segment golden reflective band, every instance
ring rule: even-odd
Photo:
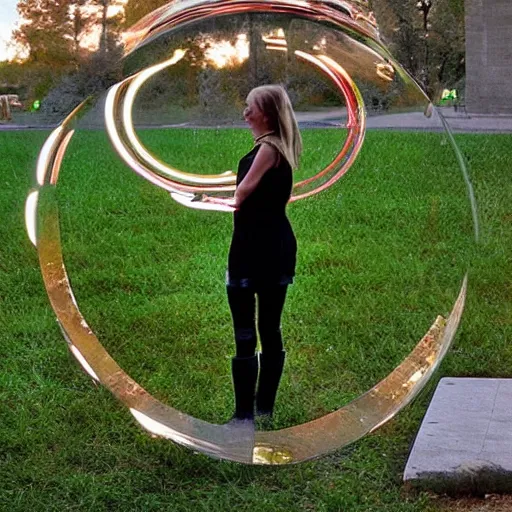
[[[151,431],[153,425],[161,425],[161,429],[156,432],[169,438],[180,444],[184,444],[218,457],[223,457],[227,446],[231,459],[249,463],[252,457],[253,435],[209,424],[200,420],[193,418],[160,403],[144,390],[123,371],[105,350],[90,328],[80,312],[72,291],[63,260],[60,236],[56,190],[57,183],[52,184],[48,179],[53,161],[60,146],[56,145],[52,154],[47,155],[48,166],[43,186],[35,191],[41,196],[37,206],[37,214],[39,229],[37,244],[42,274],[50,301],[58,319],[61,328],[73,354],[91,377],[102,383],[120,400],[129,407],[133,415],[140,423]],[[150,418],[146,423],[143,418]]]
[[[137,94],[142,85],[150,78],[157,73],[179,62],[184,56],[186,52],[182,50],[176,50],[172,58],[162,63],[150,67],[140,72],[132,78],[122,99],[121,98],[123,127],[127,136],[129,146],[148,167],[176,179],[196,184],[204,184],[208,185],[217,184],[229,184],[234,186],[236,180],[236,176],[233,172],[216,175],[209,175],[191,174],[180,171],[160,162],[151,155],[142,145],[135,132],[133,124],[132,113],[134,101]]]
[[[49,167],[49,163],[48,160],[53,153],[55,146],[58,142],[63,130],[63,126],[59,126],[53,131],[45,142],[39,154],[36,169],[36,175],[37,183],[41,186],[43,185],[46,173]]]
[[[38,189],[40,200],[37,205],[37,215],[40,228],[37,244],[42,274],[51,303],[73,354],[90,375],[108,388],[130,411],[136,420],[150,432],[209,455],[249,464],[282,464],[295,463],[314,458],[352,442],[370,432],[392,417],[411,400],[423,387],[446,353],[451,343],[463,309],[467,283],[465,277],[458,298],[446,323],[439,317],[427,334],[405,360],[387,377],[364,395],[331,414],[304,424],[273,432],[255,432],[250,429],[211,424],[180,412],[158,401],[128,376],[111,357],[98,340],[81,314],[73,294],[63,261],[59,227],[56,191],[57,180],[52,184],[48,178],[50,174],[57,176],[62,159],[56,158],[69,133],[68,118],[63,124],[58,144],[53,145],[45,160],[48,166],[44,174],[43,186]]]
[[[181,193],[201,193],[207,191],[234,191],[235,187],[234,185],[225,186],[221,185],[205,186],[191,185],[186,185],[156,173],[154,168],[149,167],[134,150],[124,139],[126,135],[126,127],[123,123],[119,123],[118,119],[123,117],[119,115],[119,110],[122,105],[122,99],[133,77],[129,77],[122,82],[113,86],[108,92],[105,104],[105,119],[106,129],[114,148],[124,162],[134,171],[153,184],[162,188],[170,192]],[[178,171],[168,169],[168,175]]]
[[[162,188],[170,192],[192,192],[197,189],[194,187],[189,187],[181,185],[169,179],[164,178],[154,173],[139,161],[128,146],[123,141],[121,135],[116,124],[118,99],[120,94],[127,86],[132,78],[129,78],[124,81],[112,87],[108,92],[105,105],[105,118],[106,128],[111,141],[116,151],[122,159],[130,168],[153,184]]]
[[[37,211],[39,196],[39,188],[48,182],[55,184],[57,180],[59,171],[65,151],[74,132],[69,127],[70,120],[89,102],[85,100],[71,112],[64,122],[60,126],[53,130],[43,145],[39,154],[36,166],[36,177],[37,187],[31,190],[27,198],[25,206],[25,222],[27,231],[29,238],[33,245],[37,246]]]
[[[467,275],[465,275],[458,297],[447,320],[439,316],[426,334],[410,354],[392,373],[367,392],[340,409],[334,412],[307,423],[273,432],[260,432],[256,434],[255,459],[267,456],[267,463],[274,464],[273,453],[269,448],[274,447],[276,454],[285,454],[287,459],[284,463],[302,461],[314,458],[349,444],[380,427],[414,399],[428,381],[448,351],[460,321],[464,306],[467,289]]]
[[[366,118],[363,99],[356,85],[345,70],[335,61],[324,55],[315,56],[301,51],[294,51],[295,55],[299,58],[314,65],[333,81],[338,88],[343,93],[347,107],[349,134],[340,152],[328,166],[314,176],[294,184],[294,189],[301,188],[323,177],[336,168],[351,149],[353,150],[352,156],[328,182],[312,191],[297,195],[293,193],[290,202],[305,198],[326,189],[345,174],[355,159],[362,145],[364,138],[366,122]],[[276,49],[287,50],[287,42],[285,38],[278,38],[262,37],[263,41],[268,44],[267,49]],[[279,46],[270,46],[270,42]]]

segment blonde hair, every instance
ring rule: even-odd
[[[298,167],[300,155],[302,151],[302,140],[291,102],[287,93],[283,87],[278,85],[266,85],[252,89],[247,98],[253,100],[257,106],[267,118],[269,127],[274,131],[279,140],[280,144],[276,144],[277,148],[283,155],[294,170]]]

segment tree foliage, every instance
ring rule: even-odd
[[[152,12],[158,8],[170,2],[167,0],[128,0],[125,6],[125,26],[130,27],[141,19],[146,15]]]
[[[108,8],[123,6],[122,0],[18,0],[17,8],[21,19],[21,24],[14,34],[14,40],[28,51],[28,62],[41,62],[54,67],[66,66],[71,63],[77,65],[83,57],[87,58],[89,51],[80,44],[89,39],[96,26],[100,28],[101,35],[99,45],[100,49],[107,50],[109,46],[108,40],[117,37],[121,24],[121,16],[108,16]]]
[[[70,12],[70,0],[18,0],[17,9],[21,18],[21,25],[14,33],[14,37],[17,43],[21,44],[28,52],[30,62],[42,63],[52,66],[60,67],[68,64],[73,55],[73,24]]]
[[[282,27],[288,35],[288,44],[293,45],[292,37],[306,38],[305,32],[286,29],[288,21],[276,14],[249,14],[242,16],[220,17],[171,33],[126,59],[125,72],[131,73],[159,60],[166,59],[177,47],[188,50],[186,56],[177,67],[153,79],[153,87],[141,95],[151,102],[156,96],[164,102],[171,98],[180,98],[184,108],[198,102],[206,112],[221,110],[226,98],[243,98],[249,89],[266,81],[283,81],[297,98],[330,103],[333,97],[330,87],[310,76],[306,70],[271,56],[262,45],[261,35]],[[98,92],[120,76],[118,42],[120,29],[129,27],[154,10],[167,4],[168,0],[93,0],[18,0],[18,8],[22,21],[14,36],[16,42],[26,48],[29,59],[16,71],[23,83],[27,83],[25,100],[41,98],[52,92],[43,104],[50,113],[63,113],[88,94]],[[389,43],[392,54],[434,98],[439,89],[456,87],[464,75],[464,19],[463,0],[374,0],[368,5],[374,9],[383,39]],[[234,44],[239,33],[245,33],[251,49],[246,63],[221,70],[206,67],[205,55],[213,40],[225,40]],[[99,46],[94,50],[85,45],[92,33],[99,37]],[[125,14],[113,17],[110,8],[123,5]],[[370,103],[375,93],[369,90],[367,99]]]
[[[464,76],[465,35],[464,30],[464,7],[463,0],[381,0],[372,2],[382,35],[389,42],[393,54],[397,59],[425,89],[431,97],[435,97],[438,91],[445,87],[455,86]]]
[[[58,87],[63,77],[67,77],[61,86],[73,79],[72,77],[84,79],[84,72],[98,72],[95,82],[101,84],[115,66],[114,58],[119,59],[116,43],[121,24],[121,17],[109,15],[108,8],[115,6],[122,6],[122,0],[18,0],[17,8],[21,19],[20,26],[14,33],[14,40],[25,49],[28,57],[23,64],[25,76],[30,76],[30,82],[26,92],[26,99],[31,100],[44,97],[51,90]],[[96,34],[100,34],[98,49],[90,48]],[[95,52],[102,53],[101,57],[94,56]],[[103,66],[96,65],[99,60]],[[92,80],[85,80],[89,85]],[[114,52],[109,57],[108,52]]]
[[[99,95],[121,79],[121,52],[119,47],[113,46],[104,51],[100,50],[94,53],[73,73],[64,75],[56,86],[54,86],[46,96],[41,107],[41,112],[48,121],[57,121],[74,109],[77,105],[90,96]]]
[[[110,7],[119,7],[121,12],[124,5],[124,0],[82,0],[89,4],[98,8],[93,22],[97,24],[101,27],[101,32],[99,44],[99,49],[103,52],[108,51],[112,41],[116,39],[118,35],[122,25],[123,16],[119,15],[108,17],[108,11]]]
[[[389,42],[393,54],[397,59],[423,87],[431,97],[435,97],[442,88],[456,86],[464,76],[465,37],[464,30],[464,0],[372,0],[369,5],[375,11],[380,30],[385,40]],[[169,0],[128,0],[125,9],[126,26],[130,26],[152,11],[166,4]],[[254,62],[250,62],[249,72],[254,75]]]

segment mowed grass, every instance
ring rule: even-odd
[[[357,163],[341,181],[321,195],[290,205],[288,212],[300,245],[296,283],[291,287],[282,323],[288,357],[276,412],[277,428],[306,421],[339,408],[386,376],[410,351],[439,314],[448,315],[470,261],[468,302],[455,343],[434,380],[444,375],[509,377],[511,372],[511,222],[509,165],[512,155],[512,136],[461,135],[456,138],[469,163],[479,209],[481,232],[476,251],[465,186],[448,144],[438,133],[369,132]],[[405,494],[400,481],[408,451],[435,386],[433,381],[414,403],[376,433],[321,460],[283,468],[247,467],[198,455],[168,441],[152,439],[137,426],[127,411],[104,389],[94,387],[69,354],[46,297],[35,252],[24,232],[23,210],[38,150],[47,134],[42,132],[0,133],[0,241],[0,508],[8,510],[260,510],[435,511],[437,503],[425,494]],[[220,424],[231,415],[232,396],[229,366],[234,347],[223,282],[232,221],[227,213],[188,211],[124,167],[101,132],[77,132],[64,162],[58,190],[65,261],[80,309],[106,348],[130,375],[159,399],[190,414]],[[237,159],[251,148],[250,136],[243,130],[169,131],[143,131],[142,140],[163,159],[189,172],[220,172],[236,168]],[[329,161],[339,144],[340,134],[333,130],[304,131],[305,152],[298,180]]]

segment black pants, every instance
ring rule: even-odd
[[[255,354],[257,341],[255,316],[256,310],[256,295],[258,300],[257,304],[258,308],[257,323],[262,352],[266,354],[281,352],[283,348],[280,325],[287,289],[287,284],[263,287],[258,289],[227,286],[228,300],[233,320],[237,357],[250,357]]]

